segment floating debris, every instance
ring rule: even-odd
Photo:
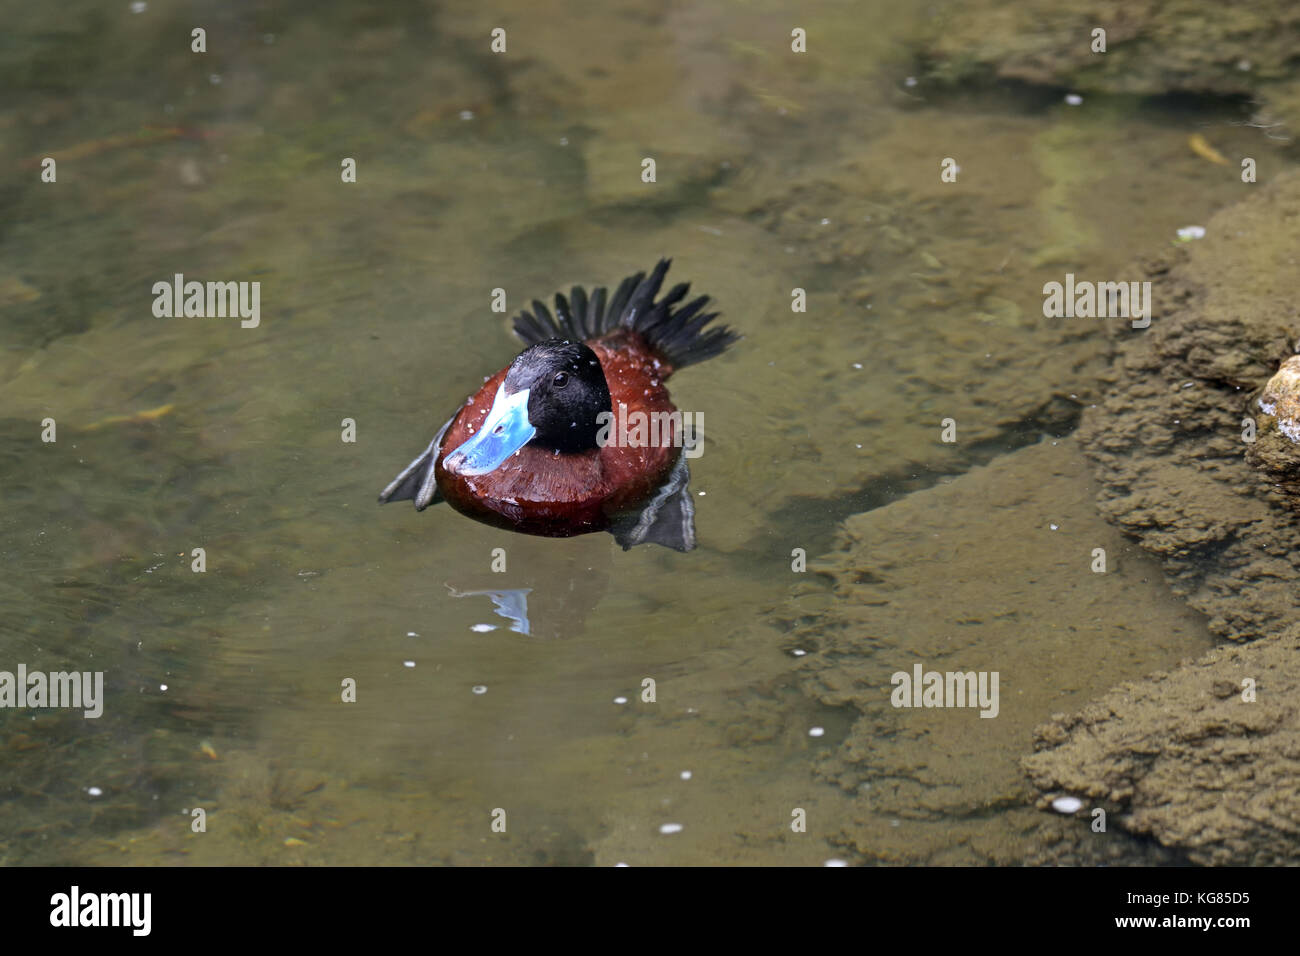
[[[1188,145],[1197,156],[1219,165],[1230,165],[1229,161],[1224,157],[1200,134],[1192,134],[1188,140]]]
[[[1072,796],[1061,796],[1053,799],[1051,805],[1053,809],[1060,813],[1069,815],[1075,813],[1082,808],[1083,804],[1079,798]]]
[[[41,292],[37,289],[16,276],[0,277],[0,307],[23,304],[41,298]]]
[[[39,168],[46,158],[52,158],[59,164],[91,157],[110,150],[126,147],[141,146],[182,138],[206,138],[206,134],[179,127],[154,127],[146,126],[135,132],[110,136],[88,141],[63,149],[27,158],[22,165],[27,168]]]
[[[107,417],[84,427],[83,431],[93,431],[109,425],[122,424],[136,424],[154,421],[174,411],[175,405],[171,403],[129,415],[115,415]]]

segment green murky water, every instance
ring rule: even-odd
[[[0,861],[7,863],[753,863],[1026,861],[1030,852],[998,825],[930,806],[927,836],[900,846],[886,813],[878,849],[863,834],[859,793],[832,769],[858,710],[810,695],[796,651],[836,596],[822,575],[793,573],[791,551],[828,552],[846,516],[904,500],[1071,425],[1097,391],[1108,342],[1100,326],[1043,320],[1041,285],[1069,271],[1103,280],[1133,278],[1132,261],[1239,195],[1235,175],[1187,148],[1198,133],[1227,155],[1273,148],[1226,105],[1097,99],[1071,108],[1056,91],[931,89],[911,84],[910,45],[928,16],[882,3],[508,3],[491,11],[449,3],[122,3],[4,4],[0,96],[0,555],[0,668],[103,670],[105,714],[95,721],[65,710],[0,710]],[[518,350],[491,292],[504,288],[511,312],[572,283],[609,284],[665,255],[746,337],[734,351],[673,379],[676,404],[705,414],[705,454],[692,465],[700,549],[687,556],[647,547],[623,554],[606,534],[553,542],[506,534],[441,509],[377,508],[373,498],[463,398]],[[261,282],[260,325],[244,329],[237,318],[155,318],[152,285],[180,273],[189,279]],[[1107,655],[1095,691],[1209,646],[1191,626],[1143,655]],[[1065,707],[1080,687],[1050,663],[1021,683],[1020,716],[1031,723]],[[964,729],[953,736],[952,758],[975,772],[1009,741]],[[512,631],[485,591],[526,590],[530,634]],[[1019,654],[1014,643],[983,655],[994,669]],[[808,29],[809,54],[790,51],[794,26]],[[793,808],[810,810],[808,833],[790,831]],[[956,446],[938,440],[946,417],[959,424]],[[943,158],[957,159],[958,182],[940,182]],[[41,182],[43,158],[56,159],[57,182]],[[206,29],[206,53],[191,51],[193,28]],[[790,311],[794,288],[806,290],[807,312]],[[1151,597],[1180,613],[1154,576]],[[343,680],[356,681],[356,703],[340,702]],[[508,35],[504,54],[489,49],[495,27]],[[643,158],[656,160],[656,182],[641,181]],[[951,622],[917,620],[931,637]]]

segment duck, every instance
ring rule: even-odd
[[[696,545],[688,454],[700,437],[674,406],[664,382],[678,370],[720,355],[741,337],[725,325],[710,325],[721,313],[707,311],[712,300],[705,294],[684,303],[691,284],[680,283],[658,298],[672,260],[662,257],[648,275],[643,271],[624,277],[610,297],[603,286],[588,293],[581,285],[554,296],[554,314],[538,299],[513,320],[513,332],[526,346],[509,365],[494,374],[439,428],[427,448],[391,481],[378,496],[381,504],[411,499],[417,512],[443,501],[464,516],[507,530],[546,537],[566,537],[608,531],[625,551],[640,544],[656,544],[686,553]],[[662,424],[646,433],[625,427],[636,421]]]

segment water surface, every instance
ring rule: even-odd
[[[1136,278],[1134,260],[1238,196],[1235,177],[1186,146],[1199,132],[1223,151],[1271,148],[1226,104],[1101,98],[1070,107],[1056,90],[927,88],[907,51],[928,16],[885,3],[507,3],[490,11],[439,3],[150,3],[139,13],[126,3],[6,4],[0,99],[0,426],[3,667],[104,670],[109,700],[97,722],[61,711],[0,712],[0,861],[35,863],[753,863],[1030,861],[1002,824],[940,807],[924,844],[844,836],[863,812],[860,793],[818,762],[842,744],[861,707],[832,707],[808,692],[796,647],[840,596],[816,567],[850,515],[907,501],[1042,438],[1067,435],[1106,366],[1107,329],[1042,319],[1042,284],[1071,272],[1103,281]],[[647,547],[624,554],[606,534],[558,541],[512,536],[441,509],[377,508],[373,498],[458,404],[518,350],[491,295],[504,288],[511,312],[572,284],[612,284],[663,256],[746,337],[731,353],[673,378],[676,404],[705,415],[705,454],[692,464],[700,548],[689,556]],[[261,283],[261,322],[153,316],[153,284],[175,276]],[[1192,627],[1139,653],[1105,654],[1093,682],[1104,688],[1210,646],[1206,633]],[[1075,701],[1072,671],[1045,657],[1021,719],[1031,723]],[[951,758],[975,773],[1007,740],[955,731]],[[487,592],[525,592],[530,633],[515,631]],[[921,619],[895,641],[927,647],[958,625]],[[1018,600],[1041,620],[1056,595],[1028,588]],[[1148,598],[1182,613],[1152,569]],[[791,27],[809,30],[809,54],[790,52]],[[956,446],[937,440],[942,418],[958,421]],[[788,826],[797,807],[813,810],[806,834]],[[814,560],[813,574],[791,571],[795,548]],[[42,158],[57,159],[57,183],[39,182]],[[490,30],[507,29],[507,52],[490,51]],[[961,167],[957,184],[939,179],[946,156]],[[191,52],[193,27],[207,29],[207,53]],[[39,440],[44,418],[57,421],[57,442]],[[656,159],[657,182],[641,181],[643,158]],[[192,809],[207,811],[207,832],[192,832]],[[791,312],[793,289],[806,291],[807,312]],[[356,703],[340,702],[344,680],[356,681]]]

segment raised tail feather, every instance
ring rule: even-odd
[[[528,345],[559,337],[583,342],[622,329],[638,332],[651,348],[675,368],[700,362],[719,354],[740,337],[725,326],[704,327],[721,313],[703,311],[710,301],[708,296],[699,296],[683,306],[675,308],[687,295],[690,283],[681,283],[671,288],[663,298],[655,300],[672,260],[661,259],[648,277],[644,272],[627,277],[620,283],[607,304],[605,287],[598,287],[589,296],[583,287],[574,286],[569,297],[556,293],[554,316],[539,299],[513,321],[514,332]]]

